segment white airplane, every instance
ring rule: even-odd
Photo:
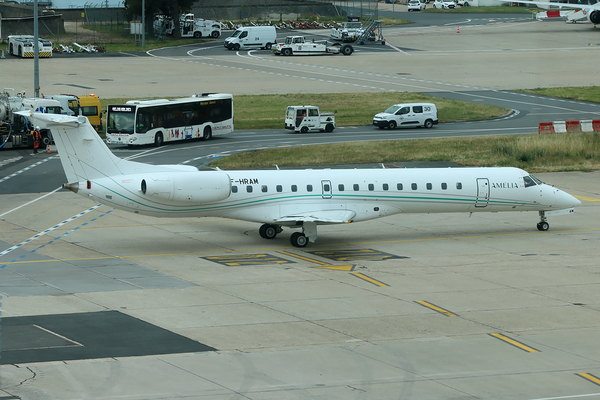
[[[159,217],[220,217],[262,223],[259,232],[263,238],[272,239],[286,227],[302,229],[291,235],[290,243],[299,248],[317,240],[317,225],[358,222],[401,213],[425,213],[523,211],[538,211],[540,218],[537,228],[542,231],[548,230],[547,216],[569,214],[580,201],[565,192],[543,183],[523,170],[515,168],[358,169],[286,170],[199,170],[193,166],[171,165],[153,165],[120,159],[112,153],[85,117],[35,113],[28,116],[51,129],[68,182],[63,187],[83,196],[116,208],[136,213]]]
[[[521,0],[516,0],[513,2],[519,3],[559,7],[559,11],[563,8],[574,10],[574,11],[565,15],[567,18],[567,22],[575,23],[578,22],[587,22],[592,23],[595,25],[600,23],[600,2],[593,4],[578,4],[555,2],[527,1]],[[563,16],[561,13],[556,16]]]

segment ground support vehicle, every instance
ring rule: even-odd
[[[296,132],[306,133],[310,131],[332,132],[335,128],[335,113],[321,113],[318,106],[288,106],[286,111],[285,120],[285,128]]]
[[[223,46],[229,50],[235,50],[257,48],[270,50],[276,42],[276,28],[273,26],[251,26],[247,27],[238,27],[231,36],[225,39]]]
[[[62,108],[60,104],[57,100],[38,98],[26,98],[24,93],[15,93],[14,89],[6,88],[0,94],[0,148],[33,147],[33,137],[32,132],[35,128],[29,119],[24,115],[19,114],[19,112],[26,111],[61,114]],[[46,146],[52,142],[52,136],[51,131],[44,126],[40,126],[40,131],[42,138],[42,145]]]
[[[34,58],[34,35],[9,35],[7,47],[9,54],[24,58]],[[47,58],[52,56],[52,43],[47,40],[38,38],[38,52],[39,57],[45,57]]]
[[[365,30],[361,22],[344,22],[341,27],[336,27],[332,28],[330,34],[332,39],[345,42],[354,42]]]
[[[431,128],[438,123],[438,119],[436,106],[431,103],[411,103],[409,104],[397,104],[390,107],[382,113],[376,114],[373,119],[373,125],[381,129],[387,128],[394,129],[397,127],[407,127],[422,126],[426,128]]]
[[[218,21],[206,20],[199,18],[195,18],[194,14],[185,14],[180,17],[180,32],[182,38],[198,38],[207,37],[218,38],[221,34],[221,23]],[[154,25],[155,31],[162,32],[167,35],[173,35],[174,24],[172,19],[162,15],[155,16]]]
[[[153,144],[159,146],[166,142],[198,139],[209,140],[214,135],[220,135],[233,132],[234,127],[233,98],[232,94],[216,93],[203,93],[184,98],[175,99],[131,100],[121,105],[109,105],[107,110],[106,139],[107,143],[127,144],[131,146],[138,145]]]
[[[336,54],[351,55],[355,49],[349,44],[341,44],[337,43],[329,44],[326,42],[322,42],[306,41],[303,36],[288,36],[282,45],[271,47],[274,54],[278,55],[280,54],[284,56],[297,55],[319,55]]]
[[[410,0],[408,4],[407,11],[421,11],[425,10],[426,6],[425,2],[424,1],[416,0]]]
[[[46,96],[43,98],[56,100],[60,102],[62,109],[62,114],[69,115],[82,115],[87,117],[91,124],[97,131],[102,129],[103,127],[101,115],[101,105],[98,97],[93,94],[79,96],[71,94],[61,94],[59,95],[54,95]]]
[[[433,4],[434,9],[435,8],[442,9],[455,9],[456,5],[453,0],[435,0]]]

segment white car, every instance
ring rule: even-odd
[[[456,5],[453,0],[435,0],[433,6],[434,8],[443,9],[452,9],[456,8]]]
[[[457,4],[460,6],[464,7],[468,7],[469,5],[469,4],[468,0],[457,0]]]
[[[416,0],[410,0],[408,4],[407,12],[408,11],[421,11],[425,9],[426,7],[426,5],[424,1]]]

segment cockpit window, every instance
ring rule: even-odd
[[[523,178],[525,186],[526,187],[534,186],[540,183],[541,182],[532,176],[530,175],[528,176],[524,176]]]

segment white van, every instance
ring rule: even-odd
[[[397,104],[390,107],[382,113],[376,114],[373,119],[373,124],[381,129],[387,128],[394,129],[401,126],[405,127],[420,126],[427,128],[431,128],[438,123],[437,110],[435,105],[431,103],[410,103],[408,104]]]
[[[240,27],[229,37],[225,39],[224,47],[230,50],[235,50],[251,48],[260,48],[270,50],[273,44],[276,43],[276,30],[274,26],[253,26],[249,27]]]

